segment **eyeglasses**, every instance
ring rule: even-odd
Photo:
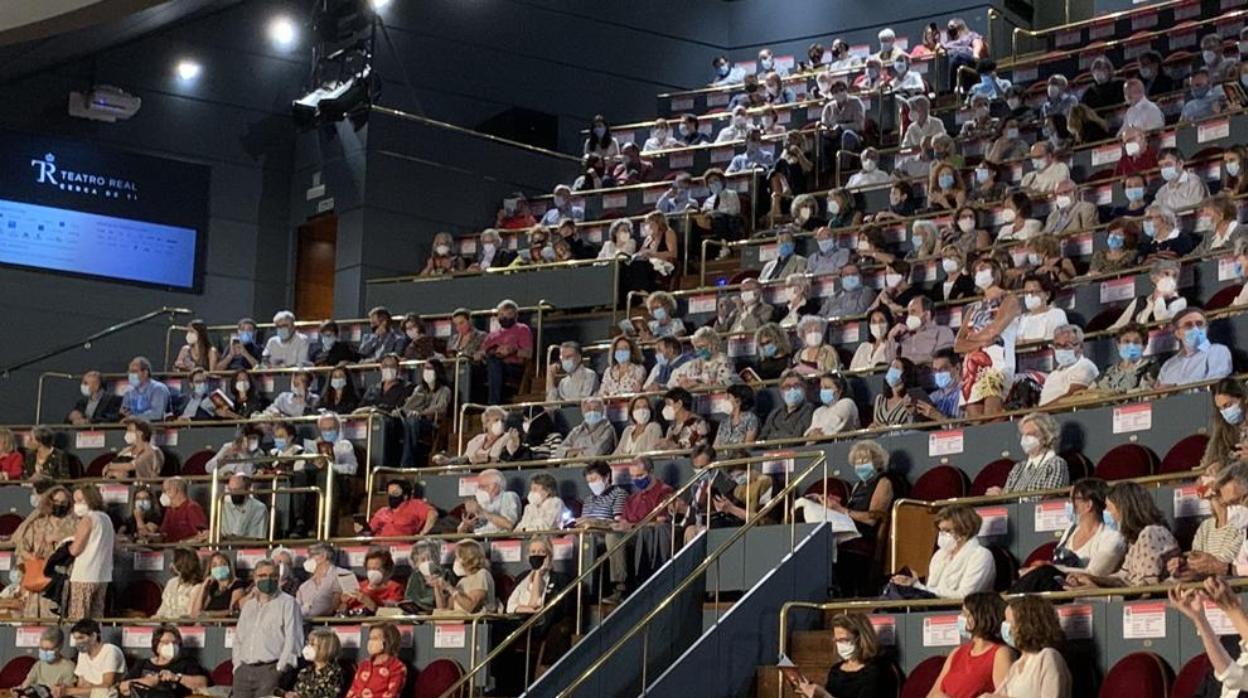
[[[1203,321],[1192,321],[1194,322],[1187,323],[1187,322],[1180,324],[1179,329],[1183,330],[1187,330],[1195,328],[1199,329],[1203,329],[1206,327],[1206,323]]]

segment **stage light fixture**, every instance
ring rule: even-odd
[[[179,61],[176,67],[176,73],[180,80],[185,81],[191,81],[199,77],[202,71],[202,67],[198,62],[188,59],[184,59]]]
[[[379,12],[383,11],[392,4],[392,0],[370,0],[370,4],[375,12]]]
[[[268,34],[271,41],[280,48],[285,48],[290,46],[296,41],[297,31],[294,23],[289,17],[283,16],[278,16],[271,21],[268,28]]]

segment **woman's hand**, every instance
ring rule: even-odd
[[[1220,577],[1213,576],[1204,581],[1204,594],[1221,610],[1228,613],[1235,612],[1242,612],[1242,606],[1238,597],[1226,584]]]
[[[1168,592],[1170,605],[1192,621],[1198,621],[1204,613],[1203,600],[1201,592],[1195,589],[1184,590],[1179,584],[1175,584]]]
[[[1072,573],[1067,575],[1065,582],[1066,587],[1071,588],[1088,588],[1096,586],[1090,575],[1083,573]]]
[[[891,582],[896,585],[907,587],[913,586],[916,580],[910,576],[900,574],[892,575]]]

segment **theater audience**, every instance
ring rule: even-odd
[[[792,369],[804,377],[813,377],[829,371],[841,369],[841,360],[836,348],[826,343],[826,322],[822,316],[813,314],[804,316],[799,321],[796,328],[798,336],[801,340],[801,347],[793,354]]]
[[[496,306],[498,327],[487,335],[473,359],[486,362],[489,404],[499,404],[503,402],[504,382],[520,380],[525,364],[532,359],[534,348],[532,331],[528,325],[518,321],[518,305],[510,299],[505,299]]]
[[[149,485],[136,485],[131,489],[127,515],[121,522],[116,532],[117,537],[132,540],[140,543],[159,534],[164,512],[158,497]]]
[[[831,436],[835,434],[860,428],[858,409],[848,391],[844,377],[840,373],[828,372],[819,377],[819,398],[820,406],[813,411],[810,426],[804,435],[813,437]]]
[[[759,437],[760,423],[757,415],[754,411],[755,403],[755,394],[753,389],[745,385],[733,385],[728,388],[725,399],[728,406],[728,414],[718,425],[714,442],[714,450],[723,451],[730,447],[752,444]]]
[[[332,614],[341,606],[342,588],[338,578],[342,574],[353,574],[348,570],[339,569],[335,563],[335,550],[330,543],[318,543],[309,547],[303,568],[308,577],[297,589],[295,597],[304,618],[324,617]]]
[[[521,504],[519,496],[514,492],[504,489],[505,483],[502,473],[494,469],[489,469],[480,472],[477,477],[476,490],[473,497],[464,500],[464,515],[458,530],[462,532],[473,532],[477,534],[512,530],[520,517]]]
[[[323,410],[331,412],[339,415],[352,413],[359,405],[359,398],[354,381],[345,363],[336,364],[330,375],[328,385],[319,402],[319,407]]]
[[[295,316],[290,310],[282,310],[275,314],[273,321],[277,334],[267,340],[260,360],[265,366],[278,368],[303,366],[308,364],[309,346],[307,339],[295,329]]]
[[[160,527],[160,535],[164,543],[174,543],[202,536],[208,530],[208,518],[200,504],[187,496],[187,482],[178,476],[163,481],[160,502],[165,511]]]
[[[406,402],[413,388],[400,371],[400,358],[398,354],[388,353],[380,359],[380,380],[366,390],[356,411],[363,412],[371,409],[390,414],[397,412]]]
[[[1158,387],[1169,387],[1224,378],[1232,372],[1231,356],[1227,346],[1209,341],[1207,331],[1208,325],[1203,311],[1197,308],[1187,308],[1178,312],[1171,320],[1172,333],[1180,343],[1179,351],[1163,363],[1157,379]]]
[[[728,385],[736,382],[736,373],[731,360],[723,351],[719,335],[711,327],[702,327],[694,333],[691,343],[693,351],[693,359],[681,362],[680,366],[672,370],[667,384],[687,389],[705,386],[717,386]],[[669,363],[676,358],[669,354]]]
[[[1119,360],[1111,364],[1101,375],[1094,386],[1095,389],[1114,393],[1125,393],[1138,390],[1149,390],[1155,387],[1157,377],[1160,367],[1155,358],[1143,356],[1148,344],[1148,331],[1139,323],[1129,323],[1118,328],[1115,337],[1115,346]]]
[[[359,585],[358,591],[346,591],[342,593],[339,610],[350,615],[374,615],[383,607],[395,607],[404,597],[404,587],[393,577],[395,564],[389,549],[374,547],[366,554],[364,563],[366,579]]]
[[[1037,596],[1022,596],[1011,599],[1008,603],[1001,626],[1001,638],[1010,647],[1020,653],[993,692],[985,694],[979,698],[1073,698],[1071,673],[1059,649],[1064,642],[1065,636],[1052,602]]]
[[[695,360],[694,354],[690,351],[686,350],[679,340],[674,337],[660,337],[654,347],[655,363],[647,377],[644,389],[648,391],[659,391],[675,385],[674,377],[679,369]]]
[[[436,434],[451,418],[451,389],[442,361],[432,358],[420,367],[420,379],[400,409],[404,422],[404,447],[401,465],[405,467],[420,467],[426,465],[430,444],[437,441]]]
[[[338,698],[342,693],[344,681],[341,667],[339,663],[341,652],[341,643],[336,633],[330,628],[315,628],[308,634],[307,643],[301,650],[301,655],[306,663],[298,672],[291,690],[286,695],[294,694],[296,698]]]
[[[1095,250],[1089,264],[1089,274],[1097,274],[1122,271],[1136,266],[1138,258],[1138,247],[1140,236],[1139,228],[1134,221],[1117,217],[1108,227],[1105,249]]]
[[[200,319],[190,321],[185,337],[185,343],[179,350],[173,364],[173,370],[187,372],[196,368],[211,369],[217,365],[219,361],[218,352],[211,342],[206,323]]]
[[[792,351],[787,332],[773,321],[763,325],[756,330],[753,337],[757,360],[756,364],[751,369],[758,378],[765,381],[778,379],[789,366],[792,359]],[[750,376],[747,370],[745,374],[750,380],[754,380],[754,376]]]
[[[868,312],[867,319],[868,339],[860,343],[850,363],[850,371],[858,371],[872,369],[889,364],[896,351],[896,344],[889,334],[893,325],[892,314],[887,307],[878,307]],[[858,329],[861,335],[861,322]]]
[[[293,598],[278,588],[278,567],[272,560],[266,559],[256,563],[252,573],[253,589],[242,603],[233,648],[234,681],[232,693],[235,698],[259,698],[272,695],[283,674],[295,667],[304,643],[303,622],[299,607]]]
[[[1172,211],[1180,211],[1197,206],[1210,195],[1202,177],[1186,169],[1184,159],[1176,148],[1165,148],[1160,151],[1159,164],[1161,177],[1165,183],[1155,192],[1154,203]]]
[[[601,397],[591,396],[580,402],[582,422],[571,429],[552,455],[556,459],[565,459],[608,455],[614,451],[617,441],[615,429],[607,418],[605,403]]]
[[[957,621],[960,645],[946,657],[928,698],[978,698],[983,694],[991,693],[1004,678],[1013,662],[1013,654],[1001,639],[1001,624],[1004,619],[1006,604],[999,594],[988,592],[977,592],[964,597]]]
[[[438,511],[422,499],[414,496],[412,483],[405,479],[395,478],[387,483],[387,505],[376,510],[368,522],[367,530],[375,537],[395,537],[428,534],[438,519]]]
[[[75,558],[69,578],[69,598],[67,620],[105,617],[105,604],[110,585],[113,580],[115,530],[113,523],[105,509],[105,505],[99,489],[95,485],[87,484],[75,489],[73,495],[73,512],[77,520],[72,540],[68,548],[68,553]]]
[[[25,479],[43,477],[55,480],[66,480],[70,478],[69,458],[65,451],[55,446],[55,433],[45,426],[36,426],[26,433],[24,444],[26,452],[21,473]]]
[[[613,455],[635,455],[657,450],[663,435],[663,429],[653,415],[649,398],[644,396],[634,396],[628,404],[627,423],[623,428]]]
[[[1104,519],[1111,529],[1119,531],[1128,546],[1120,568],[1110,574],[1096,575],[1086,572],[1075,572],[1068,575],[1066,581],[1067,589],[1139,586],[1158,583],[1166,577],[1168,560],[1180,553],[1179,545],[1167,525],[1166,520],[1147,489],[1134,481],[1121,481],[1114,484],[1108,492]]]
[[[646,378],[646,372],[641,352],[631,337],[621,335],[613,340],[608,360],[608,367],[603,374],[599,395],[603,397],[613,397],[641,392]]]
[[[935,523],[937,530],[937,549],[929,563],[927,581],[923,582],[910,575],[896,574],[890,580],[894,587],[909,588],[910,591],[899,593],[899,598],[939,598],[962,599],[974,593],[992,591],[996,572],[992,553],[978,542],[978,535],[983,521],[974,509],[966,505],[948,505],[935,513]]]
[[[810,426],[814,408],[807,400],[805,383],[801,375],[794,371],[787,371],[781,376],[780,387],[782,402],[769,413],[759,432],[759,438],[765,441],[796,438],[802,436]]]

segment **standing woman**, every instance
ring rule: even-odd
[[[866,616],[860,613],[850,613],[836,616],[831,621],[832,630],[839,662],[831,667],[825,689],[804,679],[796,686],[798,692],[806,698],[895,698],[898,692],[897,679],[894,669],[882,655],[880,643],[872,625]]]
[[[1001,636],[1006,644],[1020,652],[1020,656],[1011,666],[994,693],[984,695],[980,698],[1072,698],[1072,680],[1065,662],[1058,649],[1064,637],[1055,609],[1048,600],[1037,596],[1021,596],[1010,601],[1005,612],[1005,619],[1001,625]]]
[[[73,511],[78,520],[69,551],[75,558],[70,577],[70,594],[68,620],[105,617],[105,603],[107,591],[113,576],[113,566],[115,533],[111,519],[106,512],[101,493],[95,485],[84,485],[75,490],[73,496]]]
[[[1002,268],[993,260],[983,257],[974,264],[974,284],[983,292],[983,299],[969,306],[955,341],[954,351],[966,357],[963,363],[962,400],[968,417],[997,414],[1003,410],[1004,401],[1012,382],[1015,363],[1014,347],[1015,321],[1021,310],[1017,297],[1002,289]]]
[[[1007,604],[998,593],[978,592],[964,597],[957,624],[960,638],[965,642],[949,654],[927,698],[977,698],[986,693],[991,693],[1005,678],[1014,660],[1013,654],[1001,639],[1000,631]]]
[[[202,368],[209,371],[216,366],[219,360],[219,354],[216,348],[211,344],[206,323],[201,319],[195,319],[189,325],[185,338],[185,343],[180,349],[172,367],[178,371],[190,371],[196,368]]]
[[[407,668],[398,656],[401,642],[401,635],[396,625],[392,623],[387,622],[371,626],[369,630],[366,648],[369,657],[358,664],[351,686],[346,694],[347,698],[399,698],[406,682]]]
[[[23,562],[25,571],[29,575],[36,559],[41,564],[46,561],[63,541],[75,535],[77,521],[71,514],[71,494],[65,487],[57,485],[45,490],[35,511],[22,522],[12,536],[17,559]],[[27,594],[22,615],[27,618],[56,616],[52,602],[38,594]]]

